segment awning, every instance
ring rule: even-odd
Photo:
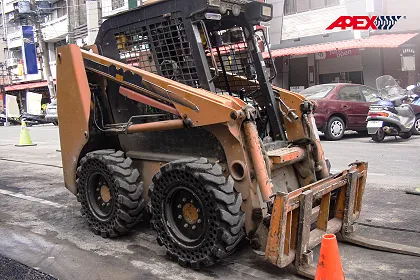
[[[5,87],[5,91],[15,91],[29,89],[39,88],[44,87],[48,87],[48,83],[47,81],[43,81],[41,82],[27,83],[19,84],[8,86]],[[55,81],[54,82],[55,84]]]
[[[332,42],[320,44],[309,45],[275,50],[271,51],[273,57],[279,57],[293,55],[300,55],[323,52],[338,50],[352,49],[357,48],[396,48],[403,44],[414,37],[418,35],[418,33],[408,33],[406,34],[388,34],[374,35],[367,38],[349,40]],[[264,58],[269,58],[269,54],[270,53],[266,52],[263,54]]]

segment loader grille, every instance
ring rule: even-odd
[[[237,27],[230,30],[217,31],[212,38],[216,38],[212,45],[213,49],[212,50],[215,57],[217,67],[219,70],[219,75],[215,80],[216,93],[229,94],[235,96],[239,96],[241,91],[247,95],[251,94],[259,89],[259,86],[257,82],[257,75],[254,67],[254,63],[247,45],[242,28]],[[209,65],[213,65],[211,57],[210,49],[207,49],[207,57]]]
[[[168,18],[161,22],[115,34],[117,45],[121,60],[126,63],[142,69],[151,72],[196,88],[200,87],[198,76],[191,52],[191,47],[181,18]]]

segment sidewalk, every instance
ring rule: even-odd
[[[6,257],[0,255],[0,279],[5,280],[56,280],[56,278],[32,268]]]

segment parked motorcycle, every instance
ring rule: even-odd
[[[25,122],[25,124],[29,127],[33,125],[46,124],[51,123],[51,121],[46,120],[45,115],[35,115],[24,112],[24,113],[21,114],[20,120]]]
[[[403,104],[404,101],[408,99],[407,90],[401,88],[392,76],[386,75],[377,78],[376,83],[381,100],[375,104],[371,105],[369,111],[367,119],[367,129],[369,134],[375,142],[382,142],[386,136],[399,136],[404,139],[409,139],[412,135],[412,130],[415,120],[415,115],[412,107],[408,104]]]
[[[9,118],[11,117],[7,118],[9,124],[14,125],[20,125],[20,120],[15,118]],[[1,113],[0,116],[0,126],[4,126],[6,123],[6,115],[3,113]]]

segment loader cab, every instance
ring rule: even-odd
[[[162,0],[113,16],[103,23],[97,37],[96,41],[100,54],[196,88],[203,88],[218,94],[224,94],[237,97],[262,109],[260,115],[265,116],[264,122],[270,122],[272,129],[273,138],[281,134],[281,122],[277,103],[270,82],[275,71],[267,70],[261,53],[269,49],[264,30],[256,28],[261,22],[272,20],[272,5],[257,1],[207,0]]]

